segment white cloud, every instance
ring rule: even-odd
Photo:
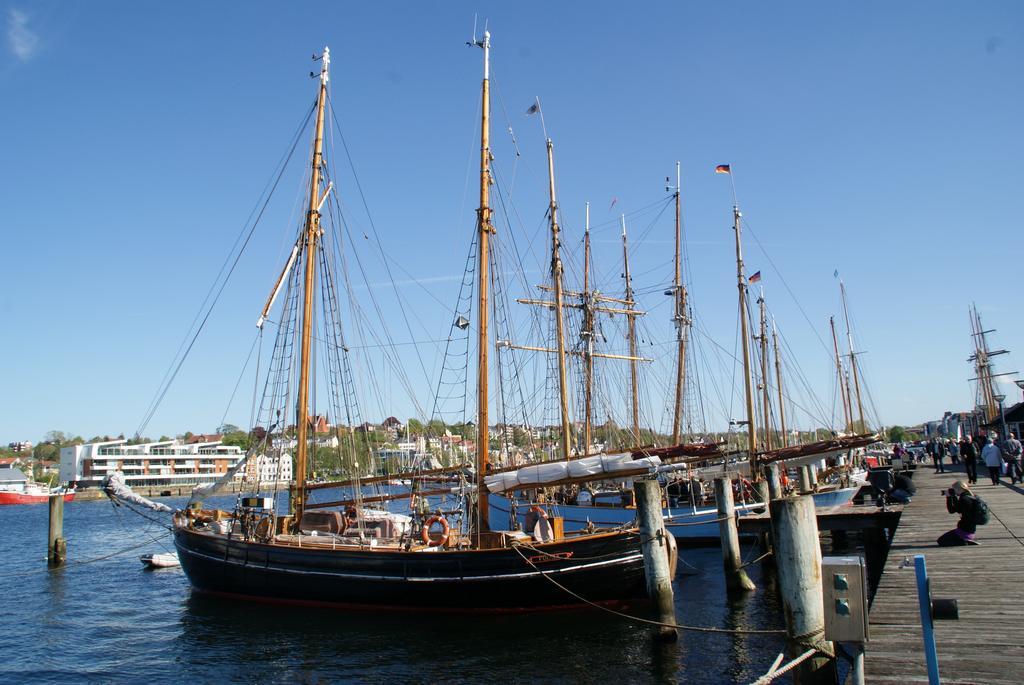
[[[39,37],[28,25],[29,18],[27,14],[14,8],[8,10],[6,35],[8,47],[16,58],[20,61],[27,62],[36,54],[39,44]]]

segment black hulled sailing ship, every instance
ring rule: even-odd
[[[492,530],[484,477],[492,472],[488,452],[488,285],[488,240],[491,234],[489,116],[489,32],[474,43],[483,50],[480,205],[477,215],[478,287],[479,292],[476,463],[472,482],[463,481],[460,517],[469,525],[449,526],[453,512],[427,511],[406,516],[367,507],[372,498],[360,499],[361,483],[352,482],[355,499],[324,504],[312,500],[318,484],[308,483],[310,430],[311,339],[317,335],[313,314],[328,307],[314,306],[316,277],[329,269],[321,265],[321,209],[331,186],[323,187],[323,129],[328,90],[329,51],[325,49],[321,59],[308,205],[308,210],[287,270],[297,263],[294,276],[297,369],[295,471],[289,515],[278,515],[272,498],[241,498],[233,511],[202,509],[198,504],[174,514],[174,539],[181,564],[193,586],[200,591],[262,600],[372,606],[483,609],[545,608],[581,604],[581,597],[594,602],[637,598],[644,596],[644,571],[639,535],[632,523],[609,529],[563,533],[558,526],[542,542],[520,530]],[[263,322],[285,277],[283,273],[264,311]]]

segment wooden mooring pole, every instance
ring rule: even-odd
[[[731,482],[729,478],[721,477],[715,479],[714,484],[718,513],[723,561],[727,591],[750,591],[757,588],[742,567],[739,540]]]
[[[799,490],[800,494],[805,494],[813,492],[811,469],[810,465],[804,465],[799,467]]]
[[[49,566],[54,567],[63,565],[67,555],[66,542],[63,536],[64,498],[63,493],[49,496],[49,516],[47,561]]]
[[[832,643],[824,639],[824,614],[821,557],[815,506],[810,495],[776,500],[770,503],[771,524],[779,582],[787,631],[787,644],[789,655],[794,658],[812,647],[820,651],[799,665],[794,672],[794,682],[798,685],[834,685],[837,677]]]
[[[764,503],[766,512],[769,502],[773,499],[770,494],[770,485],[768,480],[759,480],[753,483],[757,495],[758,501]],[[766,530],[758,534],[758,540],[762,554],[768,554],[772,549],[770,530]],[[763,557],[766,563],[771,561],[771,555]]]
[[[674,551],[673,543],[664,527],[661,485],[655,480],[636,480],[634,486],[648,596],[653,600],[657,620],[663,624],[656,629],[656,638],[669,643],[678,639],[677,629],[669,627],[676,624],[676,620],[671,571],[673,566],[670,557]]]
[[[781,482],[778,464],[768,464],[763,467],[763,473],[769,489],[769,501],[781,498],[784,495]]]

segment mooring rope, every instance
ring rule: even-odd
[[[785,634],[785,629],[730,629],[700,626],[692,626],[658,621],[635,616],[618,611],[594,602],[569,589],[548,575],[548,573],[540,569],[521,552],[517,543],[511,547],[529,565],[543,577],[568,594],[588,605],[619,617],[636,622],[679,630],[695,632],[731,634]]]
[[[817,649],[809,649],[781,668],[776,668],[783,657],[783,653],[780,653],[773,665],[766,674],[752,683],[751,685],[766,685],[793,669],[804,661],[808,659],[818,651]]]
[[[158,537],[149,537],[145,542],[122,549],[116,551],[109,554],[84,560],[71,560],[62,565],[25,571],[18,573],[4,574],[5,578],[33,575],[39,573],[49,573],[67,566],[81,566],[109,559],[141,548],[154,543],[162,545],[161,540],[171,535],[173,531],[169,531]]]

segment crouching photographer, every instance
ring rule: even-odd
[[[988,524],[989,518],[989,512],[987,504],[980,498],[974,495],[966,484],[962,481],[955,481],[949,490],[942,491],[946,498],[946,506],[949,513],[961,515],[956,527],[939,537],[937,541],[939,546],[955,546],[974,545],[978,544],[974,539],[978,525]]]

